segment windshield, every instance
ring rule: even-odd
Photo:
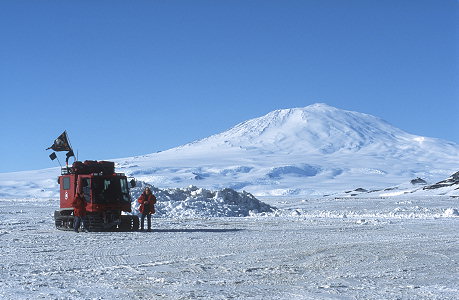
[[[130,198],[129,193],[128,186],[126,178],[121,178],[119,177],[111,178],[95,177],[92,179],[93,201],[95,203],[105,203],[126,202],[130,202]]]

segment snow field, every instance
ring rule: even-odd
[[[400,199],[350,199],[263,199],[280,209],[272,213],[249,217],[158,217],[153,220],[153,233],[76,233],[59,231],[54,228],[52,214],[58,204],[57,200],[0,199],[0,233],[2,257],[0,272],[0,299],[111,299],[121,297],[127,299],[365,299],[456,299],[459,289],[457,278],[459,267],[459,242],[457,208],[457,199],[449,197],[427,198],[407,198]],[[402,208],[409,212],[418,210],[425,211],[413,217],[404,213],[394,217],[387,213]]]

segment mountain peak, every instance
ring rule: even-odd
[[[310,105],[305,107],[305,108],[316,109],[331,109],[335,110],[338,109],[325,103],[315,103]]]
[[[266,115],[272,114],[279,113],[290,113],[294,111],[333,111],[340,110],[337,108],[329,105],[325,103],[315,103],[304,107],[288,108],[275,110],[270,113]]]
[[[208,143],[214,145],[222,144],[243,149],[260,149],[264,152],[301,153],[331,153],[342,150],[355,151],[376,141],[391,141],[395,138],[400,138],[408,136],[408,134],[390,125],[386,122],[376,117],[361,113],[343,110],[328,105],[324,103],[317,103],[301,108],[282,109],[273,111],[263,116],[245,121],[224,132],[196,142],[202,145]]]

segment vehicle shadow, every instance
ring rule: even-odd
[[[202,228],[178,228],[176,229],[153,229],[149,232],[152,233],[159,232],[172,233],[176,232],[183,233],[192,233],[196,232],[213,233],[221,233],[236,232],[245,230],[243,229],[222,229]]]

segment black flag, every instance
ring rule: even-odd
[[[54,152],[49,155],[49,156],[51,160],[53,160],[57,158],[57,156],[55,152]]]
[[[51,149],[55,151],[70,151],[72,150],[68,141],[68,140],[66,132],[65,130],[54,142],[54,144],[45,150]]]

